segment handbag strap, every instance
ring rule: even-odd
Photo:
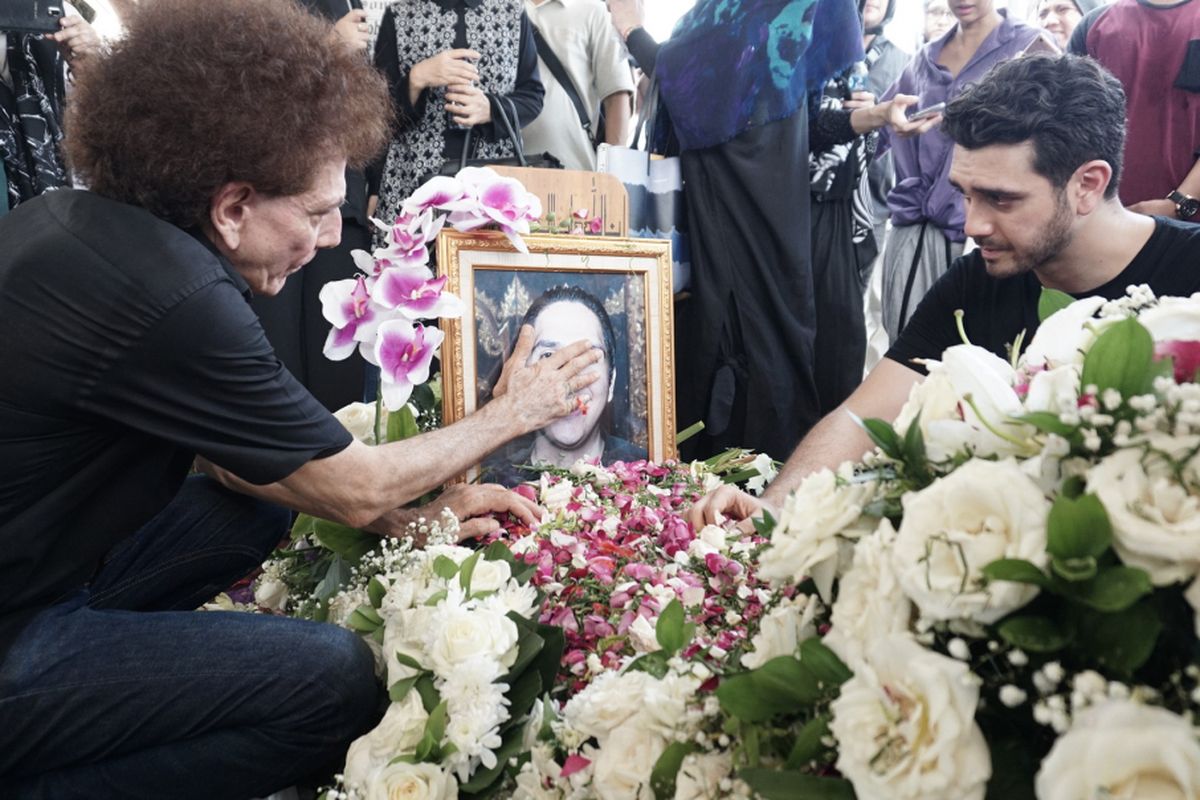
[[[592,135],[590,115],[573,81],[563,65],[537,27],[532,25],[536,47],[538,54],[557,81],[567,94],[590,141]]]
[[[659,86],[657,77],[652,77],[643,102],[642,110],[637,123],[632,140],[634,148],[638,148],[638,143],[644,127],[646,136],[644,149],[649,152],[652,146],[654,126],[654,118],[657,114],[659,102]]]
[[[491,94],[487,94],[491,109],[494,124],[499,123],[503,132],[512,143],[518,164],[523,167],[528,166],[524,150],[524,144],[519,128],[515,127],[514,122],[518,117],[514,101],[508,96]],[[466,129],[459,166],[460,170],[467,168],[469,160],[472,156],[474,126]],[[506,108],[506,104],[511,110],[511,118]]]

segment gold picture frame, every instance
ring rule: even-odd
[[[501,232],[441,232],[437,242],[438,273],[447,277],[446,290],[464,299],[463,318],[442,320],[445,337],[441,351],[444,424],[450,424],[472,413],[490,398],[490,391],[518,333],[521,320],[537,296],[558,297],[565,287],[593,296],[601,306],[606,322],[612,346],[608,400],[594,426],[604,425],[604,463],[642,452],[654,461],[676,458],[672,269],[670,242],[662,240],[535,234],[522,237],[529,253],[518,252]],[[466,480],[482,479],[510,483],[535,476],[513,461],[529,462],[529,451],[549,427],[494,453],[462,477]]]

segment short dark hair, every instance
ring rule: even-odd
[[[595,295],[577,286],[561,285],[552,287],[544,292],[529,307],[520,324],[533,326],[543,310],[554,303],[569,302],[579,303],[589,309],[596,317],[600,323],[603,339],[605,354],[608,358],[610,383],[615,372],[614,354],[615,344],[614,328],[608,313]]]
[[[1123,160],[1126,106],[1124,90],[1116,78],[1090,57],[1078,56],[1027,55],[995,66],[979,81],[948,104],[941,127],[956,144],[972,150],[994,145],[1011,145],[1031,141],[1034,149],[1034,170],[1059,188],[1063,188],[1079,166],[1091,160],[1104,160],[1112,167],[1112,177],[1104,195],[1108,198],[1116,196]]]
[[[225,183],[244,180],[268,196],[293,196],[311,190],[318,161],[344,157],[354,167],[370,161],[386,144],[392,113],[385,80],[362,56],[335,41],[331,25],[291,0],[156,0],[139,4],[129,21],[127,37],[115,43],[111,53],[82,65],[66,117],[66,150],[75,172],[98,194],[141,207],[182,227],[195,227],[206,221],[212,196]]]

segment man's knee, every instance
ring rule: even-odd
[[[321,709],[316,719],[324,719],[329,735],[350,740],[370,729],[377,721],[381,710],[382,686],[376,678],[375,658],[371,650],[357,634],[331,624],[314,626],[305,655],[305,676],[316,694],[315,705]]]

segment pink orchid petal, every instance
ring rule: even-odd
[[[392,411],[398,410],[408,399],[414,386],[425,382],[428,378],[432,359],[444,336],[442,331],[401,320],[390,320],[380,325],[377,333],[374,353],[380,368],[384,404]]]
[[[583,770],[592,764],[590,760],[579,755],[574,754],[567,757],[561,769],[560,774],[561,778],[567,778],[574,774]]]

